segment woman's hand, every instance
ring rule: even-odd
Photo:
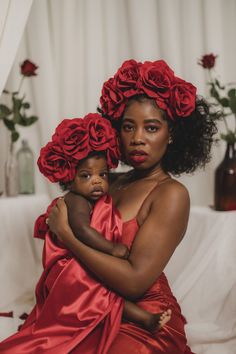
[[[68,220],[68,216],[67,207],[65,202],[63,198],[59,198],[56,204],[51,210],[47,219],[47,223],[50,229],[60,240],[61,241],[65,243],[67,239],[67,235],[70,234],[70,228]]]

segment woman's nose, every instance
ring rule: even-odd
[[[144,140],[143,133],[141,129],[136,129],[133,133],[131,140],[131,144],[136,145],[144,144]]]

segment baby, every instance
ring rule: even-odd
[[[77,168],[77,172],[74,180],[67,187],[71,191],[64,196],[68,209],[69,222],[74,234],[84,243],[93,248],[111,255],[122,258],[128,258],[129,250],[125,244],[109,241],[92,227],[90,225],[90,218],[95,204],[100,198],[108,193],[108,167],[105,154],[98,152],[93,152],[86,158],[80,162]],[[160,328],[170,319],[170,311],[168,310],[160,314],[153,314],[148,312],[129,301],[125,300],[123,316],[125,320],[133,322],[141,326],[150,331]]]

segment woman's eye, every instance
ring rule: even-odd
[[[128,124],[124,124],[122,127],[123,130],[129,132],[127,131],[132,131],[133,129],[133,125]]]
[[[146,130],[149,132],[156,132],[160,129],[156,126],[146,126]]]

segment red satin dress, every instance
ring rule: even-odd
[[[194,354],[187,345],[186,334],[185,336],[184,326],[186,322],[184,317],[182,316],[181,311],[176,299],[173,295],[166,277],[163,272],[153,285],[137,303],[137,305],[150,312],[157,313],[162,312],[168,308],[172,309],[172,315],[170,320],[163,328],[152,335],[147,331],[135,325],[135,324],[126,322],[121,324],[119,332],[112,344],[107,354],[163,354]],[[130,248],[139,228],[136,217],[127,222],[123,223],[123,233],[122,242],[126,244]]]

